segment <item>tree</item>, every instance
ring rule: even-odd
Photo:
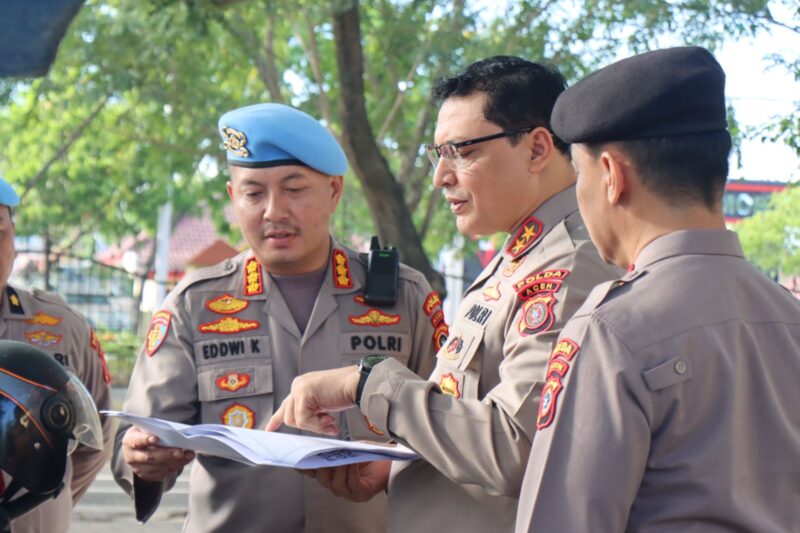
[[[781,192],[772,195],[768,208],[738,223],[734,227],[740,238],[746,257],[765,272],[776,272],[783,275],[800,276],[800,209],[800,185],[794,185]]]
[[[68,247],[81,235],[98,231],[109,237],[154,230],[157,208],[172,192],[177,215],[210,206],[223,229],[222,207],[226,204],[223,154],[215,127],[217,118],[227,110],[258,101],[286,102],[321,118],[346,147],[355,179],[349,178],[343,203],[333,222],[338,235],[366,237],[377,230],[384,242],[399,246],[403,260],[426,273],[436,287],[442,287],[427,258],[454,237],[455,225],[442,200],[430,184],[430,167],[419,146],[433,138],[437,105],[431,98],[432,82],[482,57],[503,53],[550,61],[574,80],[620,54],[662,45],[665,38],[712,46],[774,24],[766,0],[667,2],[537,0],[489,4],[468,0],[331,0],[324,2],[277,0],[88,0],[71,27],[49,76],[41,80],[18,80],[0,83],[0,128],[0,168],[26,195],[18,226],[20,234],[48,234],[59,247]]]

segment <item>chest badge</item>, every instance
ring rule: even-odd
[[[260,322],[252,320],[245,320],[234,317],[224,317],[212,322],[198,325],[198,330],[202,333],[234,334],[239,332],[252,330],[260,328]]]
[[[484,297],[484,301],[499,300],[501,295],[499,288],[500,284],[499,280],[492,285],[488,285],[484,287],[482,292]]]
[[[146,339],[145,350],[148,356],[153,356],[163,343],[167,334],[171,323],[172,313],[165,311],[158,311],[153,316],[150,326],[146,335]]]
[[[457,359],[459,354],[463,348],[464,342],[463,338],[460,334],[452,339],[448,342],[444,351],[443,356],[448,359],[453,360]]]
[[[251,381],[250,375],[246,373],[231,372],[219,377],[215,380],[215,384],[219,389],[231,392],[235,392],[249,385]]]
[[[213,312],[226,315],[233,314],[240,312],[247,308],[249,304],[249,301],[236,298],[228,293],[209,300],[206,304],[206,307]]]
[[[40,311],[35,313],[31,319],[25,321],[26,324],[33,325],[54,326],[59,325],[63,318],[49,315]]]
[[[524,336],[531,335],[548,330],[554,322],[553,307],[556,299],[549,293],[538,295],[525,302],[523,306],[523,316],[518,325],[519,333]]]
[[[48,348],[58,345],[62,339],[63,336],[43,330],[37,330],[32,332],[26,332],[24,336],[28,339],[29,343],[42,348]]]
[[[253,429],[255,425],[255,412],[247,406],[237,403],[235,403],[227,408],[221,416],[222,423],[227,426],[239,427],[242,428]]]
[[[453,375],[452,373],[447,373],[440,378],[439,386],[443,393],[453,396],[456,400],[460,398],[459,382]]]
[[[364,314],[359,316],[349,315],[348,320],[355,325],[363,325],[375,327],[379,327],[389,325],[393,325],[399,323],[401,318],[400,315],[393,315],[384,313],[377,309],[371,309]]]

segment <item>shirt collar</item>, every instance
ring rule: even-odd
[[[668,258],[680,255],[721,255],[739,257],[744,257],[743,252],[736,233],[723,229],[691,229],[673,232],[655,239],[643,248],[634,262],[634,271],[640,271],[655,263]]]

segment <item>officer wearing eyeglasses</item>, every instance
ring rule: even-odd
[[[271,430],[283,423],[306,429],[332,433],[337,429],[325,413],[357,404],[373,424],[421,454],[420,460],[392,465],[390,476],[374,468],[353,468],[318,477],[336,494],[362,500],[389,486],[389,531],[439,531],[478,532],[512,530],[521,481],[536,428],[538,402],[549,358],[561,328],[595,285],[619,275],[600,258],[578,213],[574,176],[565,144],[551,133],[549,119],[553,104],[566,85],[556,70],[515,57],[493,57],[473,64],[463,72],[438,82],[434,93],[442,102],[435,134],[436,144],[426,147],[435,169],[433,184],[443,191],[462,234],[473,236],[505,232],[509,235],[501,250],[467,290],[446,342],[438,351],[436,369],[426,381],[391,360],[303,376],[295,380],[291,394],[267,426]]]

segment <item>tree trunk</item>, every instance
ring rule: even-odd
[[[344,147],[354,171],[361,183],[382,242],[398,248],[403,262],[421,271],[436,290],[444,291],[443,277],[433,269],[422,247],[421,241],[403,197],[403,192],[378,148],[366,111],[363,77],[364,71],[358,6],[357,2],[345,2],[343,7],[334,0],[334,32],[336,47],[336,57],[340,81],[340,102]]]

